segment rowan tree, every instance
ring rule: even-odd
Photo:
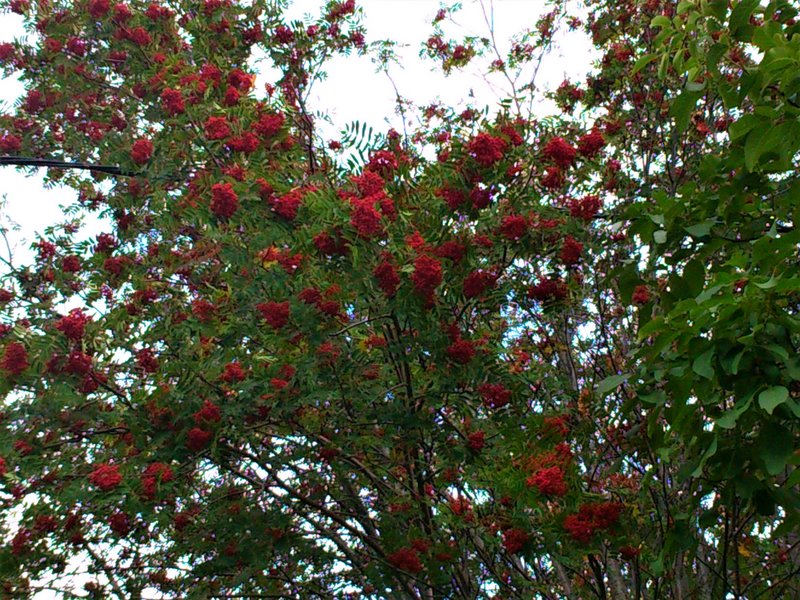
[[[798,189],[800,27],[795,2],[745,0],[556,2],[503,52],[490,27],[485,38],[453,35],[454,6],[437,12],[423,54],[452,78],[474,66],[506,80],[511,97],[495,107],[414,106],[399,98],[403,132],[347,126],[340,140],[322,141],[308,93],[331,55],[369,52],[385,67],[392,59],[390,42],[369,43],[355,1],[329,2],[308,22],[285,20],[286,2],[225,0],[144,2],[3,0],[0,5],[24,16],[30,39],[0,44],[5,74],[19,73],[27,90],[14,114],[0,115],[0,152],[7,156],[72,161],[97,169],[49,168],[46,180],[75,190],[75,205],[35,243],[36,261],[23,267],[7,258],[0,288],[0,395],[0,487],[7,543],[0,553],[3,594],[21,598],[55,588],[65,597],[172,598],[799,598],[798,477]],[[538,68],[568,30],[586,30],[601,57],[584,80],[545,90],[560,114],[532,114]],[[256,90],[252,56],[259,51],[279,70],[281,77]],[[105,218],[107,229],[86,239],[83,215]],[[77,571],[91,578],[71,592]]]

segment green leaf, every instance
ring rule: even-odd
[[[708,2],[704,3],[703,8],[704,15],[712,16],[721,21],[724,17],[727,11],[728,5],[729,4],[727,0],[709,0]]]
[[[709,70],[715,70],[719,61],[727,52],[729,48],[728,48],[727,44],[717,43],[712,46],[706,55],[706,61]]]
[[[656,576],[662,575],[665,571],[663,552],[663,548],[655,560],[650,563],[650,569],[652,573]]]
[[[604,379],[598,384],[597,389],[599,394],[603,395],[617,388],[621,384],[625,382],[630,376],[629,372],[628,374],[613,375]]]
[[[667,234],[666,231],[662,230],[658,230],[653,233],[653,238],[656,244],[664,244],[667,238]]]
[[[784,146],[787,141],[795,138],[795,122],[785,122],[778,125],[759,127],[749,132],[745,144],[745,164],[748,170],[753,171],[763,157],[771,157],[771,160],[780,159],[779,166],[786,163],[785,157],[786,151]]]
[[[789,360],[789,355],[787,350],[782,346],[772,343],[774,344],[767,344],[765,347],[771,352],[785,361]]]
[[[659,79],[663,80],[666,76],[667,71],[669,67],[669,53],[665,52],[662,56],[662,58],[659,64],[658,75]]]
[[[752,282],[755,286],[761,289],[770,289],[776,286],[781,279],[773,276],[768,281],[760,283],[758,282]]]
[[[731,141],[734,141],[742,137],[753,129],[758,125],[764,121],[754,114],[746,114],[730,125],[728,130]]]
[[[768,20],[760,27],[756,27],[753,33],[753,43],[760,48],[762,52],[765,52],[775,45],[775,37],[776,29],[780,29],[780,25],[771,22]]]
[[[716,434],[707,448],[703,454],[696,469],[692,472],[692,477],[697,477],[701,475],[703,467],[709,458],[715,454],[718,446],[718,440]]]
[[[695,359],[692,364],[692,370],[697,374],[709,380],[713,378],[714,374],[714,370],[712,366],[712,361],[714,354],[714,348],[711,348],[696,358]]]
[[[731,410],[727,411],[719,418],[715,422],[717,426],[727,429],[733,428],[738,419],[752,404],[755,393],[756,392],[752,391],[745,396],[737,399],[735,405]]]
[[[684,269],[683,276],[684,281],[691,296],[696,297],[703,290],[705,283],[705,271],[702,263],[699,259],[694,259],[688,263]]]
[[[800,358],[796,355],[789,359],[786,365],[789,376],[794,380],[800,380]]]
[[[742,0],[736,3],[731,13],[729,24],[731,32],[736,38],[738,31],[748,25],[750,17],[754,10],[759,5],[759,0]]]
[[[756,106],[754,109],[754,115],[755,115],[767,118],[759,121],[768,126],[770,120],[774,120],[780,117],[780,111],[776,108],[772,106],[765,106]]]
[[[653,18],[650,23],[651,27],[655,27],[670,28],[672,27],[672,21],[667,17],[663,15],[658,15]]]
[[[735,375],[738,374],[739,365],[745,353],[745,349],[742,349],[739,353],[738,352],[731,362],[730,370],[731,374]]]
[[[792,488],[800,483],[800,469],[795,469],[786,481],[784,486],[788,489]],[[777,535],[777,530],[776,533]]]
[[[788,460],[794,452],[793,440],[791,432],[784,427],[776,423],[767,423],[762,429],[755,445],[755,449],[765,465],[767,473],[771,475],[777,475],[783,470]]]
[[[702,238],[707,236],[711,232],[711,228],[717,223],[716,219],[707,219],[701,223],[697,223],[696,225],[690,225],[684,228],[688,234],[695,238]]]
[[[631,77],[637,73],[647,65],[659,57],[657,54],[646,54],[638,59],[635,63],[633,67],[631,73]]]
[[[781,386],[774,386],[762,391],[759,395],[759,404],[768,414],[772,414],[775,408],[786,401],[788,398],[788,388]]]
[[[698,519],[698,524],[702,529],[706,529],[712,526],[717,523],[719,517],[719,513],[717,509],[711,508],[712,509],[705,510],[701,513]]]
[[[695,80],[691,80],[686,83],[686,90],[693,91],[700,91],[706,88],[706,84],[705,80],[699,82],[693,81]]]
[[[670,109],[670,113],[675,119],[677,129],[679,133],[683,132],[688,126],[692,113],[696,106],[698,100],[701,96],[701,92],[686,90],[672,102]]]
[[[666,400],[666,393],[662,390],[656,390],[648,394],[643,394],[637,395],[640,401],[646,404],[657,405],[661,405],[665,404]]]
[[[664,326],[664,316],[658,316],[653,318],[649,321],[643,326],[639,328],[638,333],[638,337],[639,341],[643,340],[650,335],[656,332]]]
[[[762,142],[770,129],[764,127],[760,127],[750,131],[745,142],[744,151],[745,165],[748,171],[753,171],[761,155]]]
[[[790,397],[791,398],[787,398],[786,403],[787,406],[797,418],[800,418],[800,403],[797,403],[794,399]]]
[[[630,302],[632,294],[637,285],[641,284],[642,281],[634,269],[629,268],[621,271],[615,278],[621,294],[625,302]]]
[[[759,515],[766,516],[772,516],[775,512],[775,502],[769,490],[765,488],[755,491],[753,495],[753,502]]]

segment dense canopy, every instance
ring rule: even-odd
[[[74,203],[35,245],[35,260],[26,265],[5,254],[0,272],[0,529],[0,596],[26,599],[49,589],[66,598],[570,598],[800,598],[800,485],[799,232],[800,34],[797,3],[789,0],[627,0],[553,1],[505,47],[489,27],[482,36],[451,37],[459,6],[445,6],[435,15],[423,56],[454,79],[468,67],[506,79],[511,96],[494,107],[417,106],[397,98],[402,127],[373,134],[365,125],[340,123],[341,139],[322,140],[309,94],[331,56],[371,54],[381,70],[392,64],[392,42],[371,40],[354,0],[329,2],[304,22],[286,19],[285,0],[127,0],[0,0],[0,7],[23,15],[28,37],[0,43],[0,66],[26,86],[16,109],[0,115],[0,156],[82,162],[111,169],[48,169],[46,180],[74,190]],[[533,78],[566,31],[586,31],[600,57],[585,78],[541,91]],[[276,70],[275,80],[256,87],[257,56]],[[542,92],[558,114],[532,113]]]

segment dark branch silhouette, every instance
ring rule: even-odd
[[[90,163],[64,161],[46,158],[41,158],[14,156],[0,157],[0,165],[27,166],[68,169],[80,169],[101,172],[113,175],[129,177],[137,175],[136,173],[122,169],[116,166],[88,164]]]

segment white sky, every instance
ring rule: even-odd
[[[448,106],[465,107],[470,94],[475,94],[470,103],[476,108],[495,107],[500,99],[509,95],[500,76],[493,76],[490,87],[479,70],[468,68],[445,78],[431,61],[419,59],[420,48],[432,31],[431,22],[440,6],[439,0],[361,0],[357,3],[363,9],[368,42],[389,38],[400,44],[401,65],[392,66],[390,73],[401,95],[419,105],[426,105],[438,100]],[[336,126],[322,130],[327,139],[335,139],[346,124],[356,120],[367,123],[376,131],[384,131],[391,126],[401,130],[400,118],[395,115],[395,91],[386,75],[377,73],[369,57],[352,56],[332,59],[327,68],[330,78],[316,85],[310,108],[328,112]],[[27,177],[11,167],[0,167],[0,198],[6,196],[7,204],[0,207],[0,225],[7,225],[9,220],[19,225],[19,230],[10,236],[16,265],[28,263],[33,255],[28,246],[45,227],[64,219],[59,205],[72,203],[76,193],[68,189],[45,189],[40,176]],[[581,80],[590,67],[592,49],[588,39],[574,32],[543,63],[537,78],[539,90],[553,89],[565,78]],[[525,27],[533,28],[538,16],[550,9],[543,0],[493,0],[495,38],[503,55],[509,48],[508,39]],[[487,37],[489,33],[479,4],[464,0],[465,8],[454,16],[457,25],[448,22],[444,27],[446,36],[459,39],[467,35]],[[19,81],[0,79],[0,111],[10,111],[23,90]],[[0,14],[0,43],[23,35],[21,18],[12,14]],[[289,14],[299,20],[305,13],[318,14],[322,0],[296,0]],[[545,103],[537,106],[539,116],[556,112],[554,106]],[[258,79],[258,85],[276,79],[263,72]],[[35,600],[44,600],[58,596],[42,593],[35,596]],[[484,0],[488,10],[492,0]],[[0,253],[6,254],[4,246],[0,245]]]

